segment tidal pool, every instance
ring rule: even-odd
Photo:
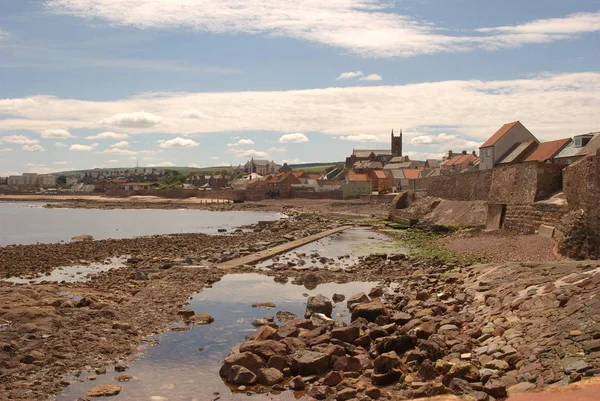
[[[38,284],[42,282],[86,282],[93,276],[112,269],[124,267],[125,265],[126,257],[117,257],[108,259],[103,263],[95,263],[56,267],[47,274],[43,274],[39,276],[10,277],[3,280],[17,284]]]
[[[385,235],[374,231],[368,227],[360,227],[346,230],[305,245],[271,259],[261,262],[255,266],[260,269],[276,269],[279,264],[293,263],[295,268],[302,269],[307,269],[315,266],[321,268],[333,267],[346,268],[354,265],[359,261],[359,257],[373,253],[377,249],[390,241],[389,237]]]
[[[207,312],[216,320],[209,325],[191,327],[185,331],[170,331],[147,339],[158,340],[158,344],[144,350],[126,373],[135,377],[128,383],[118,383],[113,379],[121,374],[110,369],[107,374],[97,376],[97,380],[74,382],[56,399],[60,401],[71,401],[85,395],[88,390],[100,384],[117,384],[123,387],[121,393],[109,400],[187,401],[224,400],[293,400],[299,397],[290,391],[279,394],[255,395],[248,396],[244,393],[235,393],[222,381],[218,373],[222,360],[229,354],[232,347],[243,341],[246,335],[258,331],[251,323],[255,319],[275,315],[277,311],[287,311],[303,316],[308,295],[322,294],[330,298],[335,293],[344,294],[347,298],[361,291],[368,292],[377,282],[355,282],[344,284],[321,284],[312,290],[298,285],[275,283],[271,277],[254,273],[227,275],[213,287],[195,295],[191,300],[190,306],[196,313]],[[345,301],[334,305],[333,319],[349,322],[349,316]],[[277,307],[270,310],[251,308],[253,303],[273,302]],[[83,372],[81,379],[94,374]]]

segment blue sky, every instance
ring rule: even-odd
[[[282,162],[340,161],[355,148],[387,148],[390,130],[403,128],[405,152],[414,159],[437,157],[449,150],[474,150],[503,123],[519,119],[541,140],[557,139],[600,129],[600,40],[600,0],[574,1],[534,0],[527,1],[427,0],[234,1],[222,0],[62,0],[36,1],[2,0],[0,18],[0,176],[9,173],[133,165],[206,166],[243,163],[251,156]]]

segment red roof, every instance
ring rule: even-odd
[[[348,177],[349,181],[371,181],[368,176],[367,174],[348,174]]]
[[[465,162],[470,162],[474,163],[476,162],[478,157],[475,155],[471,154],[467,154],[465,155],[461,155],[453,157],[447,161],[444,165],[447,166],[451,166],[460,165]]]
[[[552,158],[570,142],[572,138],[566,138],[553,141],[540,143],[536,150],[532,153],[524,160],[525,162],[532,161],[537,161],[544,162]]]
[[[421,170],[422,169],[404,169],[402,170],[406,179],[417,179],[419,178],[419,174]]]
[[[483,144],[479,147],[482,148],[492,146],[517,124],[521,122],[517,121],[516,121],[514,122],[505,124],[494,134]]]
[[[386,176],[384,171],[382,170],[374,170],[375,176],[380,179],[386,179]]]

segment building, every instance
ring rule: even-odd
[[[38,186],[42,188],[52,188],[56,187],[57,182],[57,178],[55,176],[48,174],[44,174],[42,175],[38,175]]]
[[[532,141],[539,143],[536,137],[523,125],[518,121],[505,124],[485,142],[480,147],[480,153],[479,170],[491,169],[501,160],[519,143]]]
[[[371,181],[372,185],[372,189],[381,192],[386,191],[388,188],[387,178],[384,170],[380,169],[371,169],[366,172]]]
[[[140,191],[152,189],[158,185],[157,183],[147,182],[126,182],[128,183],[121,184],[120,189],[124,191]]]
[[[476,156],[475,152],[471,153],[464,151],[460,154],[456,155],[450,157],[451,152],[450,150],[448,158],[440,163],[440,169],[449,171],[454,172],[460,172],[469,168],[476,165],[479,161],[479,157]]]
[[[244,165],[244,171],[246,174],[255,173],[260,175],[275,174],[279,172],[279,170],[282,166],[278,165],[272,161],[264,160],[258,160],[260,159],[254,160],[253,158]]]
[[[372,150],[368,149],[363,150],[359,149],[354,149],[352,155],[346,158],[346,168],[353,168],[357,162],[367,161],[372,162],[376,161],[380,162],[384,165],[390,162],[393,157],[402,157],[402,130],[398,136],[395,136],[392,129],[391,136],[391,149]]]
[[[346,178],[346,182],[342,183],[342,194],[343,198],[356,197],[362,195],[370,195],[372,192],[372,184],[371,180],[367,174],[348,174]]]
[[[524,162],[528,162],[535,161],[544,163],[548,162],[552,162],[555,156],[571,142],[572,142],[571,138],[566,138],[562,139],[540,143],[535,150],[531,153],[525,158]]]
[[[553,163],[569,165],[585,156],[594,154],[600,147],[600,132],[590,132],[592,133],[578,135],[574,136],[572,141],[565,146],[560,152],[554,156]]]
[[[291,192],[292,186],[294,184],[301,184],[301,180],[292,173],[288,172],[278,174],[271,177],[266,180],[267,184],[267,191],[266,196],[275,198],[276,197],[289,197]]]
[[[17,187],[20,189],[33,189],[41,187],[42,188],[50,188],[56,186],[56,179],[53,175],[47,174],[38,175],[37,173],[24,173],[20,176],[14,175],[8,177],[7,181],[7,185]]]

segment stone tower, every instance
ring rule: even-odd
[[[391,145],[392,157],[402,156],[402,130],[400,130],[400,132],[399,136],[394,136],[394,133],[392,128],[391,137]]]

